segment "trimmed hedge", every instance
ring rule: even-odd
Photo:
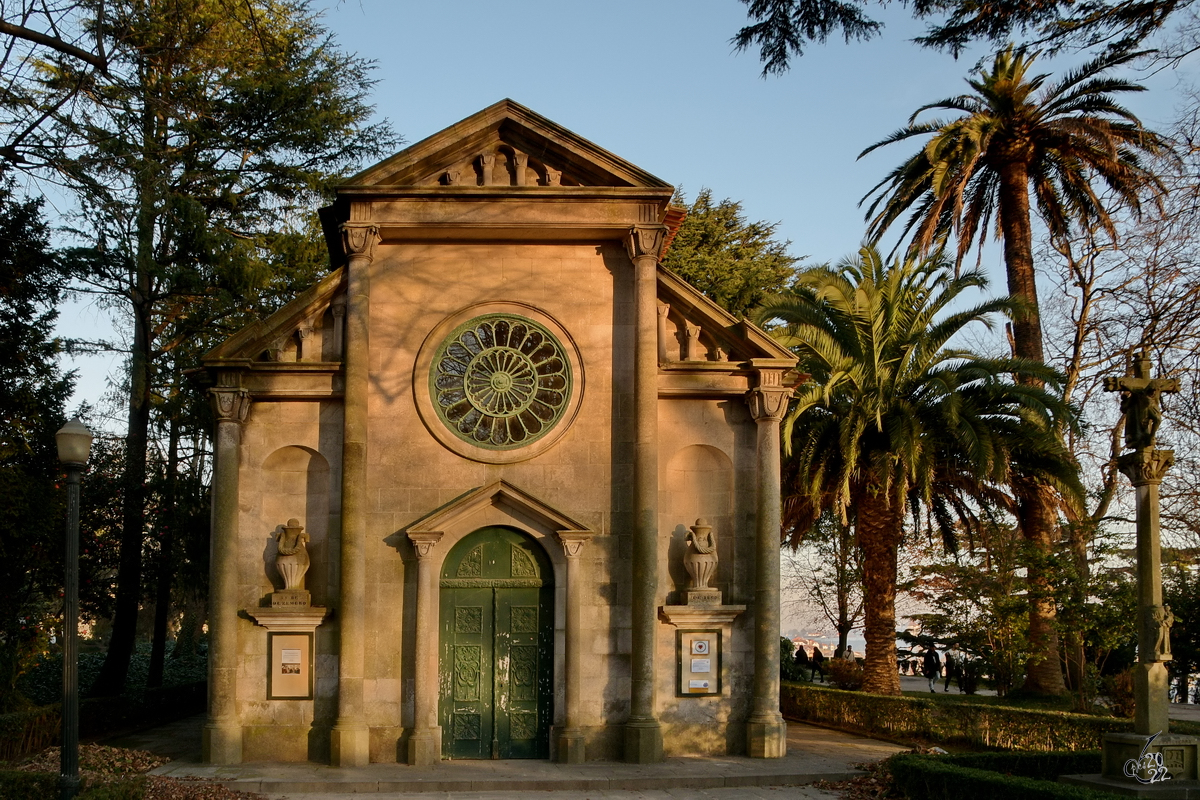
[[[1004,750],[1073,751],[1099,749],[1104,733],[1132,731],[1132,720],[1052,711],[1032,710],[980,704],[943,704],[931,699],[885,696],[843,691],[804,684],[784,684],[781,688],[781,711],[787,719],[817,722],[842,728],[904,740],[922,740]],[[1197,728],[1195,724],[1172,723],[1172,730],[1181,733]]]
[[[0,770],[0,800],[56,800],[60,796],[59,775],[51,773],[8,770]],[[77,796],[78,800],[144,800],[148,783],[144,775],[130,779],[88,787],[85,782],[81,784],[81,791]]]
[[[901,754],[890,758],[887,763],[897,790],[912,800],[962,800],[965,796],[977,800],[1095,800],[1118,800],[1119,795],[1017,775],[1008,775],[993,771],[962,766],[954,762],[954,757],[930,756]]]
[[[201,712],[206,708],[206,683],[198,683],[147,690],[138,697],[123,696],[85,699],[80,704],[80,738],[95,738],[125,728],[159,723]],[[61,719],[61,704],[55,704],[27,711],[0,715],[0,761],[13,761],[59,743]]]
[[[58,784],[59,776],[55,774],[17,771],[13,770],[0,770],[0,800],[39,800],[43,798],[57,798],[59,793]]]
[[[940,761],[957,766],[1043,780],[1056,780],[1060,774],[1099,774],[1102,769],[1102,753],[1098,750],[1088,751],[1018,752],[993,752],[944,755],[938,757]]]
[[[148,787],[148,781],[143,775],[134,778],[111,783],[98,785],[84,791],[77,795],[77,800],[144,800]]]

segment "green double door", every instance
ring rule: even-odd
[[[548,758],[553,694],[553,575],[547,556],[533,539],[512,529],[491,526],[468,535],[451,550],[442,569],[440,594],[439,711],[444,757],[456,759]]]

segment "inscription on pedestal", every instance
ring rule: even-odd
[[[288,608],[297,609],[310,607],[311,603],[310,593],[305,590],[284,590],[271,593],[270,608]]]
[[[716,589],[690,589],[683,592],[684,596],[685,604],[689,606],[708,607],[714,607],[722,605],[722,594],[720,590]]]

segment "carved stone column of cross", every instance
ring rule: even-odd
[[[417,629],[415,658],[414,729],[408,741],[408,764],[415,766],[433,766],[441,761],[441,730],[438,724],[438,639],[439,621],[438,616],[439,600],[433,553],[434,548],[444,535],[439,531],[409,531],[408,536],[417,555],[417,590],[416,611]]]
[[[776,758],[786,755],[787,728],[779,710],[780,680],[778,663],[780,628],[780,541],[781,521],[780,424],[792,390],[782,385],[783,370],[759,371],[759,385],[748,394],[748,402],[757,426],[757,477],[755,555],[755,662],[751,713],[747,723],[747,748],[749,757]]]
[[[1165,662],[1171,659],[1169,649],[1164,653],[1156,646],[1159,639],[1159,624],[1155,621],[1154,611],[1162,609],[1161,556],[1159,506],[1159,487],[1166,472],[1173,463],[1174,451],[1146,448],[1118,457],[1118,468],[1132,482],[1136,497],[1136,544],[1139,630],[1138,661],[1134,671],[1135,716],[1134,732],[1144,736],[1156,733],[1167,733],[1169,726],[1168,671]]]
[[[558,761],[562,763],[579,764],[585,761],[585,743],[581,725],[582,631],[583,576],[581,555],[585,545],[592,535],[591,531],[559,531],[558,537],[564,549],[567,561],[566,670],[566,723],[558,738],[557,749]]]
[[[202,738],[203,761],[215,764],[236,764],[242,761],[242,732],[237,712],[236,690],[239,652],[237,639],[238,589],[238,522],[241,425],[247,417],[252,402],[246,389],[230,386],[219,386],[209,390],[216,418],[214,470],[212,492],[209,622],[211,645],[209,660],[209,708]]]
[[[655,707],[656,619],[658,577],[657,381],[658,377],[657,312],[657,265],[667,228],[659,226],[633,226],[626,240],[627,252],[634,265],[635,371],[635,418],[634,493],[635,523],[632,545],[632,615],[631,692],[630,716],[625,728],[624,760],[635,763],[656,763],[663,759],[662,734]]]
[[[370,268],[379,234],[375,224],[345,223],[342,227],[342,243],[348,258],[346,266],[347,281],[344,341],[344,377],[340,551],[338,715],[331,733],[331,761],[334,766],[362,766],[369,762],[369,737],[364,704],[366,566],[365,561],[367,501],[366,492],[368,371],[369,367],[369,336]]]

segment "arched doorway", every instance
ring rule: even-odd
[[[545,552],[532,538],[508,527],[487,527],[467,535],[448,553],[442,570],[440,595],[439,720],[442,729],[444,757],[462,759],[548,758],[553,692],[553,571]]]

